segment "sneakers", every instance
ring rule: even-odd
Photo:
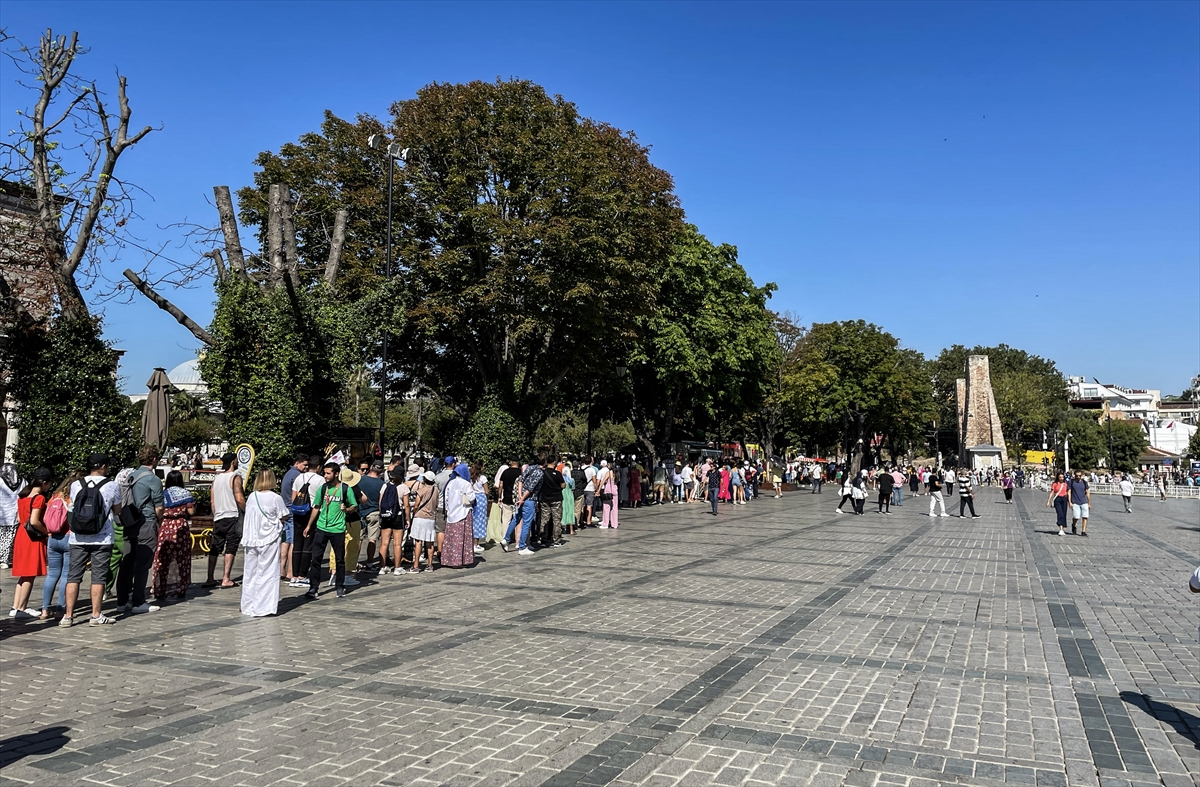
[[[391,571],[393,576],[402,576],[407,573],[405,569],[397,567]]]
[[[518,552],[519,555],[527,556],[536,554],[533,550],[527,547],[524,549],[520,549]]]
[[[380,575],[388,575],[392,573],[392,569],[388,567],[384,567],[379,571]]]
[[[360,585],[360,582],[352,576],[346,575],[343,581],[343,587],[352,587]]]
[[[40,617],[40,614],[28,609],[19,610],[14,608],[15,609],[10,609],[9,617],[20,620],[25,620]]]
[[[982,518],[980,515],[972,515],[971,519],[977,519]]]
[[[89,626],[98,626],[115,624],[117,620],[102,614],[98,616],[94,616],[89,619]]]
[[[57,625],[60,627],[67,628],[71,627],[73,625],[73,621],[71,617],[63,615],[65,616],[59,620]]]
[[[500,544],[503,552],[508,553],[510,544],[506,541],[501,541]]]
[[[147,602],[137,606],[131,607],[129,611],[133,614],[141,614],[158,611],[162,608],[157,605],[152,605]]]
[[[1084,531],[1079,534],[1083,537],[1087,537],[1088,535],[1089,534],[1085,531]]]
[[[939,515],[942,517],[949,517],[950,515],[948,513],[944,512]]]
[[[117,612],[126,614],[130,614],[134,606],[130,603],[127,603],[122,605],[118,605]]]
[[[341,598],[345,597],[346,591],[344,587],[336,589],[336,597]]]
[[[476,545],[473,550],[475,554],[482,554],[486,551],[485,550],[482,546]]]
[[[315,588],[310,588],[303,596],[310,599],[315,600],[319,599],[318,592]]]
[[[289,581],[289,586],[298,588],[299,587],[308,587],[310,583],[308,579],[303,577],[296,577]]]
[[[838,514],[843,514],[844,512],[839,508],[837,509],[835,509],[835,513]]]
[[[1060,536],[1064,536],[1066,535],[1065,531],[1061,527],[1058,532],[1059,537]]]

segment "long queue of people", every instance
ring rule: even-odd
[[[278,613],[281,585],[304,589],[306,598],[320,598],[325,566],[329,566],[327,590],[340,598],[359,583],[355,575],[406,577],[471,566],[491,546],[522,556],[566,545],[565,537],[588,527],[616,531],[622,505],[708,502],[716,515],[719,504],[742,505],[758,496],[760,483],[767,474],[780,497],[781,474],[747,462],[680,463],[673,470],[660,461],[643,488],[637,465],[584,458],[577,463],[543,454],[522,464],[515,457],[495,468],[449,456],[431,463],[407,462],[404,457],[358,463],[357,468],[299,452],[281,478],[270,468],[257,469],[247,487],[235,453],[225,454],[210,489],[212,516],[206,578],[193,586],[191,521],[198,503],[179,470],[158,471],[159,449],[148,445],[139,452],[138,466],[113,472],[107,454],[91,454],[84,469],[60,481],[42,467],[26,482],[11,463],[0,469],[0,557],[17,580],[9,618],[55,621],[64,628],[75,624],[85,576],[89,578],[82,607],[90,606],[89,626],[112,625],[120,617],[154,612],[185,599],[195,586],[210,592],[239,587],[241,613],[252,617]],[[34,582],[44,576],[40,606],[30,604]],[[105,599],[116,601],[115,614],[104,613]],[[235,557],[243,557],[241,578],[235,578]]]

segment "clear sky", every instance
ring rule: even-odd
[[[175,237],[161,226],[184,220],[215,224],[208,198],[215,183],[238,187],[251,182],[254,155],[316,129],[326,108],[344,117],[377,114],[429,82],[524,77],[576,103],[583,114],[636,132],[658,165],[672,173],[687,216],[713,241],[734,243],[753,278],[780,284],[772,306],[808,322],[864,318],[930,356],[945,346],[1006,343],[1055,359],[1063,373],[1177,394],[1200,369],[1200,3],[1168,3],[511,3],[65,3],[4,0],[0,24],[30,45],[44,28],[78,32],[92,51],[77,67],[113,90],[113,68],[127,75],[136,121],[164,125],[122,160],[123,174],[153,195],[138,206],[145,219],[136,231],[153,242]],[[170,367],[196,355],[194,337],[144,300],[106,306],[108,334],[129,352],[123,365],[127,391],[141,390],[154,366]],[[201,289],[172,295],[201,324],[211,317],[211,290]],[[6,63],[0,87],[0,117],[26,104]]]

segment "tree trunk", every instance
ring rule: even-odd
[[[229,188],[229,186],[214,186],[214,197],[218,210],[221,228],[225,241],[226,253],[232,269],[243,275],[246,274],[245,258],[240,239],[238,227]]]
[[[271,184],[269,191],[269,208],[267,226],[267,232],[269,268],[269,285],[271,289],[277,289],[282,286],[284,277],[283,220],[284,187],[280,184]]]
[[[325,284],[331,288],[336,287],[336,280],[345,239],[348,216],[348,211],[343,209],[336,212],[333,236],[325,272]]]

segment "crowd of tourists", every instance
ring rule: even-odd
[[[254,617],[278,613],[281,585],[304,589],[306,598],[319,599],[324,570],[328,566],[327,590],[340,598],[360,582],[354,575],[406,577],[471,566],[491,546],[522,556],[566,545],[565,537],[588,527],[616,531],[621,507],[707,503],[715,516],[721,504],[744,505],[759,496],[761,484],[770,483],[774,497],[782,496],[783,471],[750,461],[657,462],[648,472],[631,459],[554,458],[546,452],[523,463],[515,457],[492,469],[451,456],[418,463],[398,454],[389,461],[365,460],[353,467],[321,456],[297,453],[281,478],[269,467],[255,471],[248,489],[235,453],[226,453],[209,489],[212,518],[206,576],[197,587],[211,591],[239,587],[241,613]],[[117,471],[103,452],[90,455],[83,470],[60,480],[43,467],[26,482],[11,463],[0,467],[0,560],[17,580],[9,618],[55,620],[64,628],[76,623],[81,589],[86,584],[84,607],[90,606],[89,626],[111,625],[118,619],[103,612],[105,598],[115,598],[117,614],[135,615],[159,611],[163,605],[185,599],[193,586],[191,521],[198,503],[179,469],[159,470],[159,449],[148,445],[139,452],[138,466]],[[30,603],[34,581],[44,576],[40,608]],[[234,563],[239,552],[243,555],[240,581],[234,579]]]

